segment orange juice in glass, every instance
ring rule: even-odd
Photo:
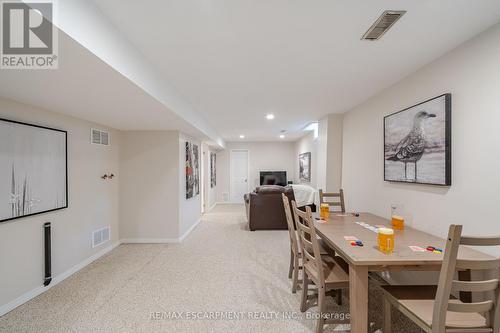
[[[380,251],[386,254],[391,254],[394,250],[394,243],[395,239],[394,230],[389,228],[379,228],[378,231],[378,246]]]
[[[404,217],[399,215],[392,215],[392,225],[394,229],[400,230],[404,229]]]
[[[320,218],[324,220],[328,220],[330,211],[329,210],[329,204],[325,203],[322,203],[320,206]]]

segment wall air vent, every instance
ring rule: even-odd
[[[100,145],[109,146],[110,136],[109,137],[109,132],[97,130],[98,129],[91,129],[91,143],[93,144]]]
[[[370,28],[363,36],[361,39],[364,40],[368,40],[372,41],[379,40],[407,11],[397,11],[389,10],[383,12],[383,13]]]
[[[103,228],[96,230],[92,233],[92,247],[94,248],[110,240],[110,227],[108,226]]]

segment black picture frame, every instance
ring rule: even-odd
[[[64,134],[64,140],[65,168],[65,174],[64,178],[65,182],[65,205],[57,208],[42,211],[28,214],[20,216],[3,219],[0,219],[0,223],[11,221],[43,214],[69,208],[69,189],[68,182],[69,184],[68,167],[68,135],[67,131],[55,128],[48,127],[40,125],[23,122],[4,118],[0,118],[0,122],[10,123],[13,124],[31,127],[53,131],[59,132]]]
[[[217,187],[216,186],[216,163],[216,153],[212,152],[210,152],[210,180],[211,188]]]
[[[383,159],[384,181],[395,183],[415,184],[439,186],[452,186],[452,93],[446,93],[441,95],[434,97],[414,105],[394,113],[388,115],[384,117],[383,126],[384,143],[383,146]],[[389,117],[396,115],[414,108],[442,97],[445,97],[445,141],[444,145],[445,169],[445,178],[443,183],[423,182],[417,181],[407,181],[388,179],[387,175],[385,147],[386,147],[386,122]]]
[[[299,179],[301,182],[310,183],[311,181],[311,174],[312,170],[311,165],[311,152],[307,152],[299,154]],[[305,160],[308,168],[307,173],[308,174],[303,174],[307,171],[303,170],[302,164]]]
[[[185,180],[186,200],[197,196],[200,194],[200,167],[199,154],[200,150],[198,145],[192,142],[186,141],[185,144]]]

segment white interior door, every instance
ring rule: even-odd
[[[230,194],[232,202],[243,202],[243,197],[245,193],[248,193],[248,166],[249,158],[247,150],[231,150],[230,166],[231,170],[230,169],[231,179]]]

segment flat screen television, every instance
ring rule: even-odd
[[[261,171],[260,174],[260,185],[275,185],[286,186],[287,184],[287,180],[286,171]]]

